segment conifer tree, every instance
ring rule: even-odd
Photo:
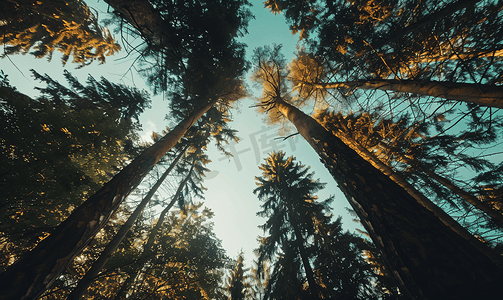
[[[258,215],[269,219],[261,227],[268,235],[262,238],[260,246],[257,250],[259,265],[265,261],[271,261],[274,267],[267,289],[266,298],[279,299],[318,299],[346,297],[356,299],[366,299],[374,294],[372,290],[370,265],[366,263],[361,255],[363,240],[347,232],[343,233],[341,228],[340,219],[332,223],[328,214],[331,198],[320,202],[314,194],[325,186],[313,178],[313,173],[308,173],[309,169],[294,160],[293,156],[286,158],[284,152],[273,152],[259,168],[263,171],[262,176],[256,178],[258,187],[254,191],[263,203],[262,208]],[[301,289],[307,279],[309,294]]]
[[[445,225],[433,214],[417,203],[413,197],[349,148],[339,139],[328,132],[318,123],[297,108],[287,102],[289,99],[283,79],[286,75],[284,59],[279,55],[279,47],[255,50],[254,59],[255,66],[254,75],[255,80],[263,85],[263,96],[259,106],[273,118],[283,117],[294,124],[298,131],[317,153],[344,193],[377,247],[382,252],[388,268],[392,271],[402,292],[411,298],[434,297],[443,294],[451,296],[459,293],[460,298],[470,293],[483,290],[489,296],[498,294],[499,290],[489,283],[491,277],[481,278],[490,273],[497,275],[501,269],[491,259]],[[472,278],[472,284],[481,285],[481,289],[465,288],[463,276]],[[436,281],[431,277],[442,272],[442,284],[430,284]],[[418,248],[428,252],[425,257]],[[445,281],[446,276],[450,278],[448,285]],[[469,275],[472,271],[477,274]]]
[[[54,282],[67,267],[82,251],[105,224],[123,201],[145,177],[153,167],[183,136],[190,127],[202,116],[218,103],[224,107],[244,96],[244,88],[241,82],[241,77],[247,66],[244,60],[244,46],[236,42],[236,38],[245,27],[249,18],[247,2],[233,1],[222,3],[218,2],[200,7],[196,2],[194,8],[199,8],[201,16],[190,10],[185,2],[181,7],[180,14],[162,14],[155,10],[146,15],[141,8],[128,10],[127,5],[151,6],[150,2],[143,0],[125,2],[117,1],[109,1],[113,8],[119,11],[124,8],[128,14],[122,14],[126,21],[166,18],[166,22],[157,23],[149,29],[159,32],[169,32],[165,26],[172,25],[180,20],[168,20],[173,16],[179,17],[190,16],[190,22],[185,23],[177,39],[165,40],[144,36],[149,51],[160,54],[165,48],[170,51],[154,57],[163,57],[162,64],[166,63],[154,77],[160,79],[163,89],[171,88],[170,98],[172,107],[179,107],[175,119],[180,122],[165,136],[141,154],[111,180],[79,207],[45,239],[4,273],[0,274],[2,284],[9,287],[8,293],[2,294],[0,299],[14,299],[22,297],[32,299],[37,297]],[[139,25],[131,21],[133,27]],[[136,27],[140,33],[144,29]],[[220,26],[213,25],[225,25],[225,30]],[[168,82],[166,78],[175,79]],[[134,19],[131,14],[136,14]]]
[[[42,95],[34,99],[20,93],[5,83],[0,87],[2,136],[2,159],[1,189],[3,200],[0,205],[2,212],[0,231],[6,242],[2,252],[2,269],[14,262],[25,252],[32,248],[70,214],[72,210],[81,204],[87,195],[94,192],[124,166],[127,160],[134,158],[133,143],[136,139],[137,131],[137,115],[149,106],[150,101],[147,92],[111,83],[103,78],[99,82],[90,76],[86,85],[82,84],[68,72],[65,73],[67,80],[75,89],[66,87],[47,76],[33,72],[34,76],[48,85],[38,88]]]
[[[115,41],[109,31],[98,24],[97,17],[84,1],[73,0],[69,1],[54,0],[50,1],[12,0],[2,1],[0,17],[0,32],[2,32],[0,43],[4,45],[1,57],[18,53],[23,54],[29,53],[38,58],[46,57],[51,60],[54,50],[63,53],[62,62],[64,66],[71,57],[73,62],[85,66],[96,60],[105,63],[105,57],[120,51],[121,47]]]
[[[250,285],[248,281],[248,276],[244,274],[250,269],[244,268],[244,254],[242,250],[238,256],[236,262],[232,265],[233,267],[227,279],[227,295],[226,299],[231,300],[246,300],[249,293]]]

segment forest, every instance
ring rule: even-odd
[[[503,294],[503,20],[503,0],[161,0],[8,0],[0,2],[0,149],[0,300],[154,299],[284,300],[354,299],[500,299]],[[258,220],[259,237],[250,235],[239,226],[248,220],[236,220],[232,226],[242,239],[255,241],[253,252],[229,253],[215,227],[216,217],[233,220],[234,210],[251,210]],[[295,41],[294,53],[280,43],[246,42],[260,14],[288,29],[284,34]],[[231,191],[246,189],[239,178],[223,169],[212,169],[215,161],[232,161],[240,172],[246,162],[237,155],[254,150],[253,170],[245,170],[253,203]],[[27,75],[16,64],[18,57],[65,68],[57,78],[47,69],[32,67]],[[148,132],[143,118],[151,110],[165,117],[163,124]],[[258,131],[247,135],[236,127],[238,121],[254,122]],[[119,77],[110,77],[118,61],[126,61],[127,71]],[[99,75],[75,76],[97,66],[109,67]],[[215,205],[227,206],[227,215],[216,215],[207,195]],[[147,89],[124,79],[133,72]],[[216,180],[224,181],[225,189],[212,191]],[[243,148],[243,137],[248,137],[253,147]],[[356,230],[348,230],[346,213]],[[339,200],[348,212],[334,208]],[[29,81],[11,80],[20,74]],[[260,117],[260,123],[251,117],[250,111]]]

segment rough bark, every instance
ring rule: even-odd
[[[76,300],[81,298],[89,286],[98,275],[120,244],[135,222],[145,207],[180,159],[185,152],[185,150],[183,150],[170,165],[161,176],[129,217],[128,219],[111,241],[107,245],[100,255],[100,256],[86,273],[82,279],[80,279],[75,289],[71,292],[67,298],[67,300]]]
[[[374,90],[393,91],[397,92],[412,93],[420,95],[431,96],[442,98],[449,100],[454,100],[492,107],[499,108],[503,108],[503,86],[498,86],[467,83],[441,82],[432,81],[402,80],[391,79],[389,80],[376,80],[360,81],[338,82],[323,84],[313,84],[314,87],[322,89],[331,89],[343,87],[348,88]]]
[[[169,133],[141,154],[73,212],[67,219],[58,226],[50,236],[40,242],[36,247],[7,269],[4,273],[0,274],[0,300],[36,299],[48,288],[83,250],[107,222],[110,217],[122,202],[137,186],[159,160],[180,140],[188,129],[207,111],[218,101],[215,99],[194,112],[181,122]]]
[[[402,188],[367,162],[313,119],[281,99],[277,99],[275,107],[294,124],[299,132],[315,150],[344,193],[377,247],[382,253],[387,266],[395,278],[402,292],[412,299],[494,299],[499,297],[503,291],[499,281],[503,270],[497,266],[487,257],[441,222],[434,214],[427,210]]]
[[[447,226],[466,240],[480,251],[492,259],[494,263],[503,266],[503,258],[485,244],[475,237],[448,214],[405,180],[400,174],[395,172],[364,147],[350,137],[346,137],[343,133],[335,134],[347,145],[359,154],[363,158],[372,164],[372,166],[379,170],[391,179],[416,199],[417,202],[430,211],[437,217]],[[438,181],[436,178],[432,177],[433,179]],[[345,130],[349,130],[346,127]]]

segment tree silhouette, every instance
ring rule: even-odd
[[[2,260],[3,269],[18,259],[21,254],[32,248],[70,214],[73,209],[81,204],[88,194],[97,191],[101,185],[112,177],[128,160],[133,158],[133,142],[136,138],[137,123],[136,116],[151,103],[147,93],[120,85],[115,85],[102,78],[99,82],[89,76],[88,85],[83,85],[68,73],[65,74],[69,83],[80,86],[80,89],[72,90],[56,82],[46,75],[42,76],[34,72],[35,77],[42,80],[47,86],[39,89],[42,95],[34,99],[20,93],[5,83],[0,88],[2,124],[2,147],[7,150],[1,155],[2,169],[2,221],[0,229],[7,245]],[[103,100],[97,104],[90,94]]]
[[[178,106],[176,119],[181,120],[168,134],[141,154],[111,180],[79,207],[41,243],[0,276],[3,285],[9,286],[9,294],[1,295],[0,299],[12,299],[23,297],[30,299],[38,296],[58,278],[61,273],[82,251],[105,224],[121,203],[141,181],[158,161],[179,141],[190,127],[217,103],[226,106],[244,96],[241,75],[246,69],[243,47],[235,41],[239,31],[244,29],[246,25],[245,15],[238,13],[246,11],[246,4],[239,1],[232,1],[213,7],[222,13],[211,15],[218,18],[230,17],[235,19],[224,31],[206,30],[200,22],[187,23],[188,28],[199,32],[197,36],[183,35],[177,40],[183,44],[175,45],[175,50],[185,46],[182,41],[193,40],[205,47],[191,49],[199,51],[196,57],[181,57],[177,62],[183,66],[183,72],[170,68],[163,68],[166,72],[158,74],[158,78],[162,78],[162,74],[170,74],[177,78],[178,85],[173,85],[172,104]],[[127,1],[132,5],[138,3],[148,5],[148,1]],[[120,3],[110,3],[117,9],[123,8]],[[140,16],[142,9],[131,11]],[[212,63],[207,63],[196,60],[199,57]],[[155,15],[144,15],[145,20]],[[207,47],[214,44],[216,48]]]
[[[244,254],[242,250],[238,256],[236,262],[232,265],[233,267],[227,279],[227,294],[226,299],[233,300],[242,300],[246,299],[249,293],[250,285],[248,281],[248,276],[244,274],[250,269],[244,268]]]

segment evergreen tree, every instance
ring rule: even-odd
[[[327,101],[351,100],[353,109],[382,107],[388,108],[391,115],[406,109],[424,115],[429,115],[434,110],[439,110],[438,105],[456,104],[448,99],[501,108],[500,82],[502,77],[500,64],[503,46],[498,36],[502,30],[501,15],[502,1],[442,1],[433,0],[419,3],[407,0],[387,1],[302,1],[270,1],[264,3],[275,12],[284,12],[292,30],[301,32],[301,38],[306,50],[324,69],[324,75],[316,86],[304,87],[308,90],[317,90],[318,95],[325,93],[318,88],[335,88],[327,93],[336,96]],[[383,89],[386,93],[374,92]]]
[[[72,62],[85,66],[98,59],[101,63],[105,63],[105,56],[110,56],[120,51],[121,47],[116,43],[109,31],[98,24],[97,17],[87,5],[82,1],[75,0],[67,1],[58,0],[46,1],[18,0],[1,1],[0,32],[2,32],[0,43],[4,45],[4,51],[0,57],[19,53],[23,54],[30,53],[38,58],[47,57],[50,61],[54,51],[61,52],[63,65],[72,57]]]
[[[340,140],[331,134],[318,123],[297,108],[288,103],[288,94],[284,94],[286,87],[283,79],[286,75],[284,59],[279,55],[279,47],[255,50],[254,58],[255,68],[254,79],[264,87],[260,107],[274,118],[284,118],[291,122],[308,143],[313,147],[348,199],[374,243],[382,252],[388,268],[392,271],[402,292],[411,298],[434,297],[441,295],[451,296],[457,294],[462,298],[475,291],[483,291],[490,297],[501,292],[490,283],[492,276],[481,279],[491,272],[496,278],[501,269],[491,259],[445,225],[433,214],[417,203],[415,199],[398,185],[363,159]],[[443,284],[430,284],[437,281],[432,278],[439,272],[445,275],[437,280]],[[468,276],[473,284],[468,288],[463,284]],[[473,285],[481,285],[476,290]],[[449,284],[444,280],[449,277]]]
[[[262,209],[257,215],[268,218],[267,222],[260,227],[269,234],[262,239],[257,252],[259,254],[258,265],[268,260],[273,262],[274,269],[268,284],[266,296],[273,299],[324,299],[328,298],[365,299],[373,295],[371,279],[372,275],[370,268],[361,255],[363,248],[363,240],[347,232],[343,234],[340,219],[331,224],[330,218],[327,214],[332,198],[319,202],[314,194],[325,186],[313,178],[313,173],[308,173],[308,168],[294,161],[293,157],[286,158],[283,152],[273,152],[259,168],[263,171],[263,176],[256,178],[258,186],[254,191],[263,202]],[[307,279],[309,294],[302,290],[306,281],[304,275]]]
[[[408,124],[407,118],[394,122],[388,119],[377,120],[375,116],[364,114],[357,116],[320,112],[316,117],[320,123],[341,139],[352,148],[354,144],[358,144],[369,150],[358,148],[359,153],[366,152],[364,159],[368,160],[370,156],[392,169],[393,173],[401,173],[402,178],[407,178],[431,197],[435,197],[436,201],[451,211],[456,209],[456,215],[471,215],[471,219],[478,214],[472,213],[474,207],[492,219],[491,223],[501,224],[502,213],[497,208],[485,203],[478,198],[480,188],[476,188],[478,184],[472,180],[461,178],[456,170],[462,167],[473,169],[475,174],[496,169],[495,165],[483,157],[479,157],[466,154],[466,149],[479,147],[494,142],[494,136],[483,130],[477,133],[472,130],[461,132],[455,135],[437,134],[430,137],[428,128],[432,125],[424,122],[419,124]],[[486,226],[480,225],[484,218],[477,217],[471,222],[480,224],[471,227],[469,222],[462,222],[474,233],[480,236],[480,230]],[[498,129],[500,121],[493,120],[494,127]],[[466,187],[474,187],[467,191]]]
[[[180,16],[191,16],[196,21],[185,24],[189,31],[181,32],[178,38],[169,40],[145,37],[146,43],[151,41],[162,42],[159,48],[148,48],[155,52],[164,49],[174,49],[175,57],[163,62],[171,61],[155,78],[174,78],[171,96],[173,106],[179,106],[175,120],[182,120],[168,134],[141,154],[111,180],[74,211],[71,215],[34,249],[6,271],[0,275],[2,284],[10,287],[9,294],[1,295],[0,299],[12,299],[23,297],[30,299],[37,297],[58,278],[61,273],[82,251],[105,224],[123,201],[141,181],[158,161],[178,142],[192,125],[218,102],[223,106],[244,96],[241,76],[246,69],[243,46],[235,41],[241,30],[245,30],[248,17],[247,2],[231,1],[201,8],[202,16],[196,16],[193,11],[184,10]],[[126,21],[139,20],[157,20],[179,15],[170,13],[161,15],[158,11],[149,11],[147,15],[141,7],[150,6],[149,1],[126,1],[131,5],[140,5],[137,9],[129,9],[125,2],[117,1],[108,1],[115,10],[125,9],[126,13],[122,14]],[[208,22],[198,22],[198,20],[211,20],[211,24],[220,24],[216,21],[227,18],[231,18],[222,23],[227,30],[220,28],[208,31]],[[188,40],[196,45],[180,57],[176,53],[187,45]],[[157,32],[170,32],[158,22],[148,29]],[[193,53],[198,55],[186,57],[186,53]],[[136,18],[131,18],[131,14],[136,14]],[[139,25],[131,21],[133,27]],[[189,34],[197,31],[197,35]],[[141,33],[143,28],[137,28]]]
[[[233,270],[232,268],[227,280],[227,295],[226,299],[233,300],[242,300],[246,299],[249,293],[250,285],[248,281],[248,276],[244,274],[250,269],[244,268],[244,254],[242,250],[238,256],[236,262],[232,264]]]
[[[33,72],[36,78],[41,79],[48,86],[39,89],[42,95],[33,99],[18,92],[5,81],[0,88],[1,107],[0,111],[2,128],[1,139],[2,154],[1,158],[2,172],[1,177],[2,209],[0,231],[5,242],[2,248],[2,266],[3,270],[17,260],[21,254],[32,248],[70,214],[88,195],[93,193],[123,167],[126,161],[134,157],[132,151],[138,128],[136,116],[151,102],[146,93],[120,85],[113,84],[102,78],[99,82],[89,76],[88,85],[83,85],[68,73],[64,74],[72,86],[80,86],[80,90],[67,88],[48,77]],[[96,98],[101,97],[102,101],[94,105],[83,105],[95,103],[90,93]]]

